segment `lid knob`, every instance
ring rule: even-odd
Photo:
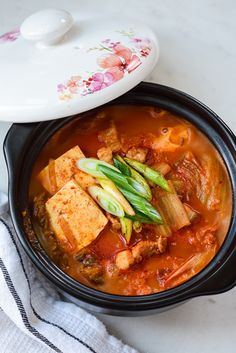
[[[25,19],[20,28],[21,36],[27,40],[35,41],[37,46],[41,46],[45,47],[57,43],[70,29],[73,23],[73,18],[70,13],[64,10],[54,9],[47,9],[34,13]]]

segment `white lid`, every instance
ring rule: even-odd
[[[110,101],[128,91],[144,79],[150,72],[158,60],[159,48],[157,40],[153,32],[148,26],[130,19],[122,20],[116,18],[96,17],[85,17],[76,13],[72,16],[64,10],[49,9],[38,12],[32,15],[25,20],[19,29],[0,35],[0,56],[1,60],[0,71],[0,120],[19,122],[32,122],[60,118],[89,110]]]

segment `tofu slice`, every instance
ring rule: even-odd
[[[75,146],[59,157],[55,160],[51,160],[47,166],[38,174],[38,179],[46,190],[52,195],[56,193],[60,189],[69,181],[74,177],[74,178],[79,185],[86,190],[90,186],[96,183],[95,179],[91,176],[79,170],[76,166],[76,161],[84,157],[85,157],[79,146]]]
[[[90,196],[73,180],[72,180],[67,183],[53,196],[46,202],[46,208],[49,218],[51,226],[61,246],[65,251],[72,252],[77,252],[91,243],[105,227],[108,221],[102,212]]]

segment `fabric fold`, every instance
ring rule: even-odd
[[[12,343],[17,335],[18,340],[15,344],[20,340],[28,353],[45,352],[49,352],[68,353],[72,352],[87,353],[137,353],[136,350],[124,344],[113,336],[109,335],[104,325],[95,317],[74,304],[63,301],[56,290],[49,282],[32,264],[23,250],[14,232],[10,218],[5,212],[7,208],[0,205],[0,305],[1,309],[0,314],[0,328],[4,333],[0,338],[0,342],[3,352],[13,352],[12,347]],[[4,325],[11,327],[11,331],[8,334]],[[0,201],[5,197],[0,197]]]

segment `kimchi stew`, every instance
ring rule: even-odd
[[[41,151],[33,170],[30,183],[31,219],[35,233],[40,243],[54,263],[63,271],[81,283],[104,292],[122,295],[145,295],[160,292],[176,286],[186,281],[203,269],[214,257],[226,236],[231,217],[232,197],[230,181],[224,164],[218,152],[205,135],[189,122],[167,111],[152,107],[125,105],[107,107],[74,119],[54,134]]]

